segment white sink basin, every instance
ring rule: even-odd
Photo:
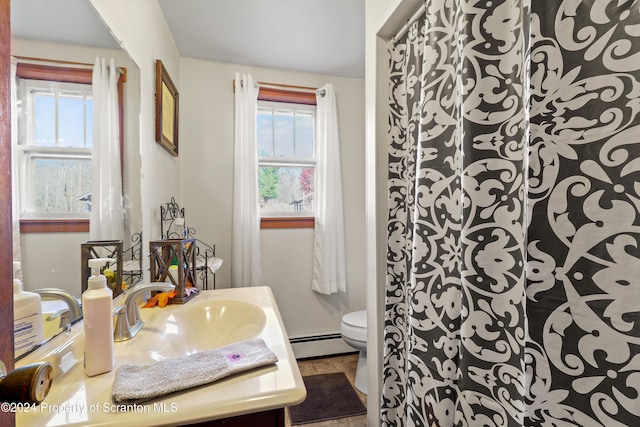
[[[54,367],[54,380],[50,393],[36,411],[16,413],[17,426],[118,426],[125,425],[148,426],[182,425],[281,408],[302,402],[307,394],[271,290],[267,287],[253,287],[205,291],[184,305],[172,305],[162,308],[140,309],[141,317],[145,323],[141,331],[133,339],[115,344],[115,366],[114,371],[93,377],[86,377],[83,368],[83,322],[73,325],[70,335],[64,334],[58,336],[17,363],[17,367],[44,360],[49,361]],[[115,368],[123,364],[151,364],[163,359],[182,357],[194,352],[218,347],[256,337],[262,338],[269,348],[278,358],[277,364],[245,372],[208,385],[172,394],[145,404],[125,408],[114,405],[110,400]]]
[[[254,304],[237,300],[196,299],[177,307],[167,316],[158,316],[158,312],[166,308],[140,309],[141,316],[145,324],[143,328],[136,337],[129,341],[117,345],[129,345],[145,348],[153,359],[158,361],[167,358],[181,357],[196,352],[219,347],[259,336],[266,324],[266,315],[262,308]]]

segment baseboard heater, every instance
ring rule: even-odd
[[[299,337],[290,339],[290,342],[292,345],[295,344],[314,341],[320,341],[336,339],[342,339],[341,334],[337,333],[329,334],[311,336]]]
[[[296,358],[298,359],[314,357],[318,357],[352,352],[356,350],[345,343],[340,333],[328,333],[324,334],[294,337],[290,338],[290,342]]]

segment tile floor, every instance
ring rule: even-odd
[[[302,376],[309,375],[338,372],[343,371],[352,384],[354,380],[358,357],[358,353],[297,361]],[[358,416],[323,422],[305,424],[304,427],[367,427],[367,415]],[[291,427],[288,410],[285,410],[285,427]],[[367,396],[361,393],[354,388],[365,405],[367,404]]]

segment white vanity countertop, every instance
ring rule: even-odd
[[[306,396],[306,390],[271,290],[267,287],[254,287],[204,291],[198,296],[184,305],[171,305],[164,308],[141,309],[141,314],[146,323],[139,335],[128,341],[115,344],[116,361],[114,371],[93,377],[86,377],[83,367],[83,322],[74,325],[69,335],[61,335],[18,362],[17,367],[44,360],[49,361],[54,367],[54,381],[49,394],[41,405],[24,409],[16,414],[16,426],[121,426],[125,425],[148,426],[157,426],[187,424],[280,408],[301,403]],[[153,363],[152,359],[159,360],[153,349],[137,348],[144,347],[145,338],[136,342],[147,327],[157,332],[160,324],[174,311],[199,301],[216,300],[224,301],[234,300],[248,302],[261,308],[265,315],[265,326],[258,335],[278,358],[277,364],[239,374],[211,384],[179,392],[142,404],[125,406],[112,403],[111,392],[116,368],[123,364]],[[163,336],[165,340],[170,341],[170,336]],[[193,329],[203,326],[194,324]]]

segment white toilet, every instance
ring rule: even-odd
[[[341,334],[345,342],[359,351],[359,357],[355,379],[355,387],[364,394],[367,394],[367,315],[366,310],[362,310],[345,314],[342,318],[341,327]]]

